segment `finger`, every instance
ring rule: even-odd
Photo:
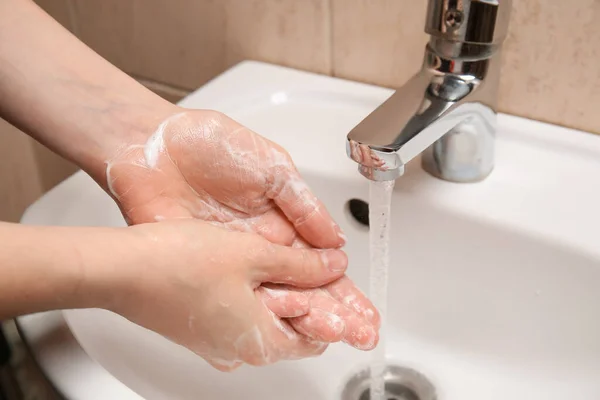
[[[273,208],[259,218],[256,219],[251,225],[252,230],[265,238],[270,242],[287,246],[291,245],[296,235],[296,231],[294,227],[283,213],[278,208]]]
[[[328,343],[310,338],[297,332],[289,323],[288,320],[281,320],[274,316],[275,324],[275,331],[272,331],[270,336],[273,340],[275,346],[273,346],[277,354],[275,358],[278,360],[297,360],[305,358],[314,357],[320,355],[326,350]]]
[[[211,359],[207,359],[206,361],[213,367],[218,370],[222,372],[230,372],[238,368],[242,365],[243,365],[243,362],[239,361],[230,361]]]
[[[288,246],[292,245],[297,236],[295,228],[283,214],[280,209],[274,208],[257,217],[246,219],[241,218],[226,222],[212,221],[214,225],[219,226],[232,231],[256,233],[266,239],[270,242],[281,245]]]
[[[291,360],[298,360],[306,358],[316,357],[324,353],[328,347],[328,343],[317,341],[300,334],[296,333],[298,335],[298,339],[288,343],[283,346],[283,355],[280,359]]]
[[[340,278],[344,273],[347,267],[348,261],[346,254],[340,250],[321,250],[301,248],[295,248],[266,243],[267,251],[261,252],[259,258],[255,261],[257,266],[253,270],[259,273],[254,278],[261,282],[284,283],[299,287],[319,287]]]
[[[277,205],[300,234],[312,245],[318,248],[339,248],[345,244],[345,237],[340,228],[334,221],[323,204],[312,192],[297,172],[290,169],[274,169],[273,174],[285,176],[285,178],[273,178],[273,187],[269,194]]]
[[[292,242],[291,245],[291,247],[296,248],[311,248],[310,244],[309,244],[301,237],[295,237]]]
[[[379,313],[371,302],[359,288],[353,283],[351,279],[345,276],[325,286],[324,288],[332,297],[360,315],[379,329],[381,321]]]
[[[261,286],[257,289],[261,296],[265,305],[279,317],[284,318],[298,317],[309,313],[309,303],[308,296],[301,292],[287,290],[283,287],[278,285],[270,285],[269,287]]]
[[[377,327],[358,314],[335,299],[324,290],[317,289],[312,291],[312,295],[310,299],[310,304],[311,310],[318,309],[337,315],[344,321],[345,327],[342,340],[346,343],[360,350],[370,350],[375,347],[379,339]],[[308,324],[305,322],[299,329],[303,331],[306,335],[310,337],[323,335],[323,326],[318,324]],[[296,319],[290,319],[290,323],[294,329],[297,329]]]
[[[345,324],[342,318],[335,314],[316,308],[312,308],[308,314],[291,319],[290,322],[295,330],[300,333],[315,340],[329,343],[338,342],[344,338]]]
[[[300,184],[293,184],[289,182],[282,189],[274,200],[299,233],[310,243],[314,246],[320,248],[335,248],[342,247],[345,243],[345,237],[342,232],[340,227],[336,224],[323,204],[308,188],[304,183]],[[299,177],[297,183],[301,182]]]
[[[262,322],[260,325],[261,351],[257,352],[246,352],[241,358],[250,365],[267,365],[282,360],[294,360],[321,355],[325,350],[328,344],[313,340],[300,334],[293,329],[286,320],[282,320],[265,307],[261,317]]]

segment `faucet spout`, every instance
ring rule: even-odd
[[[507,20],[507,11],[500,13],[498,0],[465,0],[457,3],[447,0],[430,0],[428,15],[430,19],[426,31],[433,35],[426,48],[424,60],[420,71],[352,130],[347,136],[347,155],[359,164],[359,171],[368,178],[374,180],[394,180],[404,173],[404,165],[423,152],[422,162],[425,169],[434,176],[453,182],[470,182],[482,180],[492,171],[494,164],[494,143],[501,44],[506,32],[506,27],[496,23]],[[462,23],[467,16],[467,26],[455,26],[457,37],[453,39],[452,33],[446,25],[435,24],[430,20],[437,18],[457,24]],[[510,6],[510,1],[504,0],[502,11]]]

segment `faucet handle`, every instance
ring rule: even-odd
[[[512,0],[429,0],[425,31],[439,41],[461,42],[484,47],[496,47],[502,44],[507,34],[512,2]]]

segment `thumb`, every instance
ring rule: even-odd
[[[340,250],[323,250],[289,247],[270,244],[272,250],[265,253],[258,261],[257,269],[260,273],[260,282],[286,283],[298,287],[319,287],[342,277],[347,269],[348,261],[346,254]]]
[[[273,185],[270,195],[276,204],[306,241],[316,248],[338,248],[344,246],[346,238],[340,227],[336,224],[324,205],[313,193],[297,171],[293,166],[283,170],[274,170],[272,179]]]

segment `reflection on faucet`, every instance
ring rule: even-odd
[[[372,180],[390,180],[395,179],[395,177],[388,179],[379,178],[380,176],[385,175],[390,168],[386,163],[382,156],[378,155],[376,150],[372,149],[367,144],[361,144],[353,140],[348,140],[348,154],[350,158],[359,164],[359,170],[362,175]],[[394,168],[391,173],[394,173],[398,168]]]
[[[359,144],[358,142],[352,140],[349,141],[350,149],[350,157],[355,161],[361,165],[386,171],[388,168],[383,160],[367,145],[363,144]]]
[[[492,171],[494,163],[494,139],[496,127],[497,92],[500,73],[500,49],[506,35],[511,4],[508,0],[477,0],[429,0],[427,31],[431,36],[427,46],[421,71],[360,123],[347,136],[347,155],[359,164],[359,171],[368,178],[374,180],[393,180],[403,174],[405,164],[423,152],[423,166],[431,174],[442,179],[455,182],[470,182],[482,180]]]

